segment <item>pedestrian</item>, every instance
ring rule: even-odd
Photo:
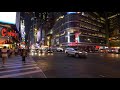
[[[9,53],[9,57],[11,57],[13,53],[13,49],[11,48],[10,47]]]
[[[18,49],[16,47],[15,52],[15,56],[19,55],[18,54]]]
[[[26,59],[25,59],[27,56],[27,51],[24,49],[22,49],[21,53],[22,59],[22,63],[25,64],[26,63]]]
[[[5,64],[8,56],[7,51],[8,53],[8,50],[5,45],[2,50],[1,48],[2,58],[2,66],[4,67]]]
[[[0,49],[0,58],[2,58],[1,47]]]
[[[41,55],[43,52],[41,48],[40,51]]]

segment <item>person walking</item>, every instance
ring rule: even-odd
[[[15,52],[15,56],[19,55],[18,54],[18,49],[16,47]]]
[[[25,64],[26,63],[26,59],[25,59],[27,56],[27,51],[24,49],[22,49],[21,53],[22,59],[22,63]]]
[[[7,52],[9,51],[7,49],[5,45],[2,50],[1,48],[2,58],[2,66],[4,67],[5,64],[8,56]]]

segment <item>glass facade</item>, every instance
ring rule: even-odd
[[[104,19],[98,16],[93,14],[94,13],[84,12],[84,14],[80,13],[75,13],[64,15],[64,17],[56,22],[53,27],[52,29],[53,31],[53,36],[54,38],[58,38],[59,40],[59,44],[62,44],[66,46],[69,46],[69,42],[70,43],[76,42],[76,37],[75,35],[76,33],[80,34],[78,35],[78,39],[77,40],[78,40],[76,45],[80,46],[81,44],[82,43],[83,43],[82,45],[92,45],[90,44],[99,45],[104,45],[102,46],[106,45],[106,37],[105,32],[106,34],[105,27],[105,23]],[[71,33],[68,36],[67,32]],[[65,34],[62,33],[65,32]],[[62,34],[64,35],[61,35]]]

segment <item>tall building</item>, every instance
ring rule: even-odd
[[[58,18],[57,17],[55,23],[53,27],[50,31],[51,35],[52,33],[52,38],[48,40],[48,41],[50,45],[50,46],[54,46],[69,47],[77,47],[83,49],[85,49],[89,51],[101,48],[101,49],[105,48],[106,44],[106,35],[105,26],[105,22],[104,18],[101,17],[97,14],[93,12],[67,12],[65,13],[66,12],[62,13]]]
[[[43,29],[46,18],[47,13],[45,12],[40,12],[42,13],[38,12],[21,12],[21,23],[22,21],[21,26],[22,24],[21,28],[22,26],[21,31],[22,39],[22,43],[24,43],[24,47],[26,46],[30,48],[30,47],[39,48],[40,45],[44,38],[44,29]]]
[[[108,17],[109,23],[109,29],[110,33],[109,38],[109,44],[111,48],[120,49],[120,13],[116,13],[116,15],[114,12],[114,14]]]

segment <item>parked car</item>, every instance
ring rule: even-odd
[[[77,57],[85,57],[86,58],[88,54],[86,51],[81,51],[77,49],[71,48],[66,48],[65,52],[68,56],[71,55]]]

